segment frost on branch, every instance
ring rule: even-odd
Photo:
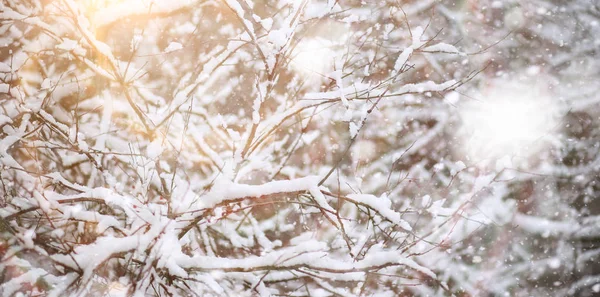
[[[425,203],[420,187],[407,184],[407,177],[424,177],[431,162],[420,154],[442,136],[449,119],[449,110],[442,110],[444,95],[472,79],[476,69],[453,76],[453,65],[443,72],[424,75],[420,69],[463,58],[455,47],[441,42],[425,25],[412,28],[409,19],[422,23],[423,12],[414,8],[405,22],[398,22],[400,10],[384,9],[386,4],[359,5],[353,2],[317,1],[281,1],[271,4],[241,0],[208,2],[194,1],[129,1],[105,2],[63,0],[46,3],[2,4],[1,28],[9,51],[1,55],[0,134],[1,224],[1,294],[61,296],[232,296],[236,295],[387,296],[413,290],[406,282],[443,294],[455,290],[425,258],[430,251],[459,240],[475,228],[461,219],[473,214],[469,202],[485,185],[471,191],[451,182],[457,173],[442,170],[430,181],[433,186]],[[305,45],[316,39],[326,47],[307,59]],[[389,22],[383,34],[380,22]]]

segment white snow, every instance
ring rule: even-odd
[[[407,47],[409,48],[404,49],[401,53],[396,60],[394,67],[394,71],[399,72],[402,70],[402,69],[406,64],[411,56],[413,52],[413,48],[411,47]]]
[[[258,185],[237,184],[225,179],[220,179],[216,181],[212,187],[212,190],[199,202],[201,207],[206,208],[210,208],[224,201],[250,197],[259,197],[279,193],[287,193],[303,191],[307,191],[315,187],[319,180],[315,175],[291,180],[284,180],[272,181],[264,184]]]
[[[170,42],[168,46],[165,48],[163,52],[166,53],[168,53],[176,51],[183,49],[183,45],[181,43],[175,42]]]
[[[62,43],[61,43],[55,46],[57,47],[55,48],[67,51],[71,51],[75,49],[78,45],[77,41],[71,39],[65,38]]]

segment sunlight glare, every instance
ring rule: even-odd
[[[324,76],[328,76],[331,72],[341,69],[343,63],[342,58],[339,54],[339,49],[345,47],[350,32],[346,24],[337,21],[329,20],[316,27],[312,32],[303,37],[293,51],[290,64],[294,70],[307,77],[319,79]]]
[[[295,69],[308,75],[325,75],[332,70],[334,55],[333,51],[328,48],[328,41],[323,39],[310,39],[308,40],[303,40],[296,49],[295,55],[293,55],[291,63]]]
[[[557,104],[551,100],[545,92],[534,86],[521,83],[501,81],[496,81],[482,100],[466,100],[460,107],[460,116],[462,121],[461,134],[465,136],[463,149],[469,158],[480,159],[502,157],[506,155],[526,158],[537,152],[542,144],[542,138],[550,133],[556,125]]]

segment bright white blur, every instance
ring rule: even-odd
[[[526,159],[542,149],[545,137],[549,136],[556,126],[557,115],[559,110],[557,102],[552,100],[545,88],[537,85],[520,82],[501,81],[499,80],[492,83],[488,90],[479,98],[465,99],[459,107],[462,124],[460,131],[463,154],[473,161],[491,158],[497,158],[505,156],[516,157],[520,159]]]
[[[295,47],[292,55],[291,66],[299,73],[308,78],[312,78],[319,79],[330,74],[335,70],[339,70],[342,65],[341,56],[335,55],[340,49],[336,47],[344,46],[348,37],[349,31],[345,24],[334,21],[327,21],[316,28],[309,34],[300,40],[299,44]]]
[[[308,75],[326,75],[331,72],[335,56],[332,50],[328,49],[331,44],[329,41],[318,38],[305,40],[300,42],[295,51],[291,64],[295,69]]]

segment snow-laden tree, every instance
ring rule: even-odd
[[[129,295],[136,296],[398,296],[403,294],[448,295],[464,289],[445,264],[454,247],[491,219],[478,210],[479,203],[499,204],[500,195],[481,196],[492,191],[503,192],[496,172],[465,166],[446,140],[456,128],[453,123],[455,90],[477,75],[484,64],[469,65],[468,56],[452,45],[454,35],[432,25],[434,2],[284,1],[132,1],[4,1],[0,6],[1,56],[0,112],[1,248],[2,295],[77,296]]]
[[[0,8],[0,269],[1,295],[76,296],[271,296],[444,296],[448,295],[591,296],[600,292],[598,268],[599,241],[598,170],[598,49],[600,9],[593,1],[337,1],[147,1],[143,0],[69,1],[5,1]]]

